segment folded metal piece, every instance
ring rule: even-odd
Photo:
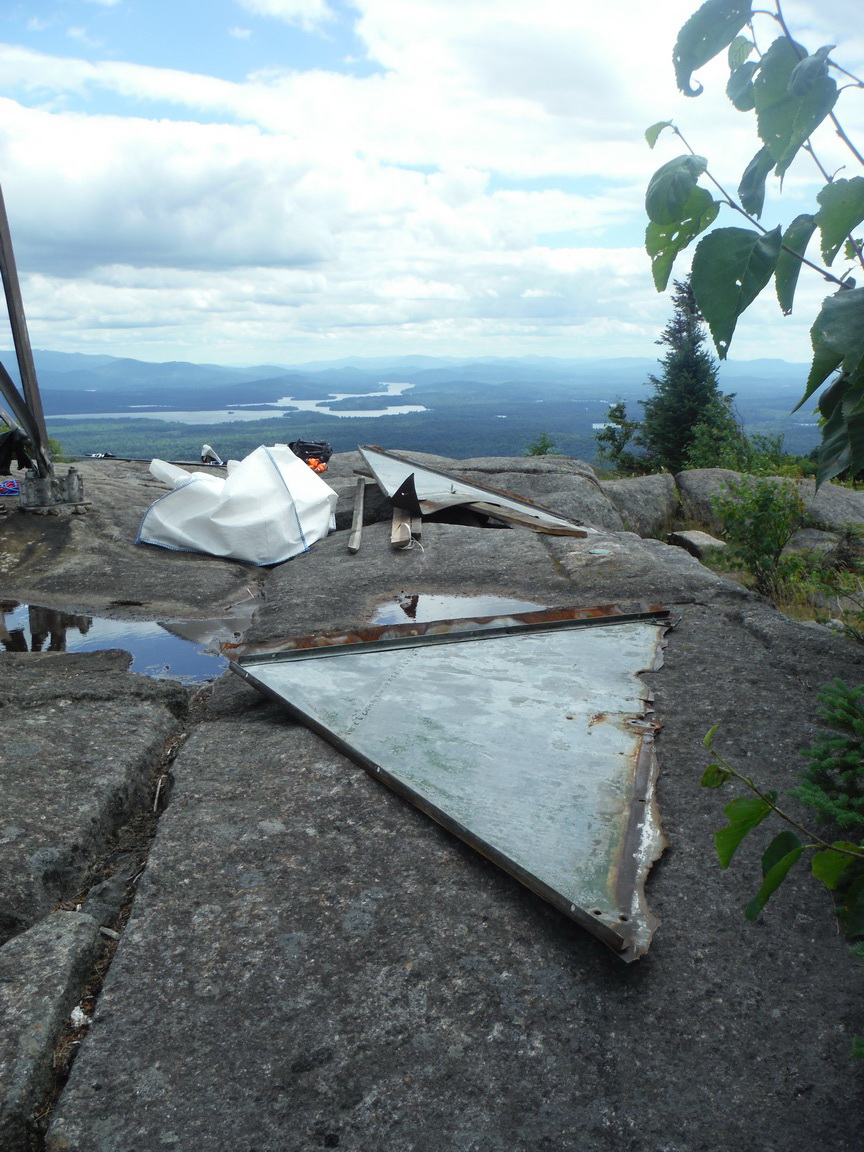
[[[381,780],[609,945],[628,962],[647,952],[656,923],[643,896],[646,876],[664,845],[654,793],[657,772],[651,699],[637,673],[659,668],[670,614],[657,606],[627,614],[608,606],[600,609],[555,609],[482,619],[364,629],[360,635],[337,633],[283,642],[271,653],[234,648],[231,668]]]
[[[595,530],[576,523],[541,505],[478,483],[462,480],[456,476],[429,466],[417,464],[399,454],[385,451],[375,446],[364,445],[357,447],[382,490],[395,505],[413,514],[427,515],[460,505],[467,505],[485,514],[512,524],[551,534],[585,537]]]

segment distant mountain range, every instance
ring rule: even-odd
[[[261,365],[237,367],[181,362],[154,363],[102,355],[33,350],[41,392],[65,392],[64,402],[71,400],[70,393],[96,393],[118,397],[149,391],[181,390],[184,405],[192,401],[204,408],[214,408],[214,401],[229,390],[239,402],[257,402],[265,397],[273,401],[288,395],[322,394],[323,389],[359,395],[376,387],[382,379],[413,383],[414,394],[441,386],[468,383],[557,392],[565,389],[572,397],[614,393],[625,398],[648,395],[644,388],[650,374],[659,372],[658,361],[634,358],[561,359],[543,357],[460,359],[423,356],[349,358],[287,366]],[[774,359],[722,363],[720,373],[723,390],[776,395],[778,391],[801,390],[809,367]],[[20,382],[14,352],[0,349],[0,359],[14,380]]]
[[[623,398],[636,419],[641,414],[638,401],[651,395],[649,376],[660,372],[658,360],[630,358],[567,359],[538,357],[464,359],[426,356],[358,357],[293,365],[226,366],[180,362],[154,363],[109,356],[34,350],[37,375],[49,430],[74,452],[83,452],[93,430],[87,422],[111,416],[111,426],[99,432],[99,450],[122,434],[123,442],[146,435],[139,418],[151,405],[170,420],[170,410],[207,413],[261,409],[259,424],[209,423],[213,416],[203,416],[201,425],[177,430],[177,443],[193,443],[212,427],[208,441],[235,444],[273,442],[275,438],[327,438],[338,452],[365,439],[451,455],[516,455],[543,431],[554,437],[558,450],[591,459],[596,447],[592,425],[603,421],[610,403]],[[819,440],[815,417],[809,413],[790,414],[803,391],[809,366],[765,359],[722,363],[719,373],[722,389],[736,394],[736,405],[748,431],[783,433],[790,451],[808,452]],[[287,408],[286,397],[306,402],[306,407],[329,400],[332,410],[383,410],[407,404],[424,406],[423,413],[345,419],[315,409],[264,420],[268,411]],[[411,385],[401,396],[373,397],[388,382]],[[0,350],[0,361],[19,383],[14,352]]]

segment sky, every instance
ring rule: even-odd
[[[654,169],[684,151],[670,132],[650,151],[643,132],[656,121],[672,119],[721,183],[733,190],[757,146],[752,119],[734,111],[723,92],[728,73],[723,59],[698,72],[706,93],[690,100],[676,92],[670,54],[678,31],[698,0],[605,0],[138,0],[5,0],[0,11],[0,176],[33,347],[139,358],[244,365],[405,354],[460,356],[657,357],[656,340],[671,313],[670,295],[655,292],[644,246],[644,190]],[[760,300],[740,319],[730,357],[809,360],[809,328],[826,287],[815,274],[801,280],[794,315],[784,320],[774,299]],[[835,59],[864,76],[864,31],[859,0],[786,0],[786,20],[809,50],[836,43]],[[804,157],[770,198],[762,222],[771,227],[813,208],[819,177]],[[860,175],[830,128],[814,137],[826,168]],[[844,126],[864,140],[864,89],[848,89],[838,106]],[[686,277],[690,252],[676,262],[674,276]],[[739,224],[730,212],[721,212],[718,226]],[[3,315],[0,346],[12,347]]]

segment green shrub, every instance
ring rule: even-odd
[[[544,431],[537,436],[536,439],[528,444],[525,450],[525,456],[542,456],[555,454],[555,445],[553,439]]]
[[[740,481],[728,483],[724,493],[713,498],[712,503],[720,519],[728,548],[728,559],[732,567],[745,571],[751,576],[755,589],[764,595],[775,597],[783,594],[792,582],[800,581],[807,563],[800,558],[784,558],[781,554],[796,532],[807,521],[807,506],[798,488],[789,483],[745,477]]]
[[[831,683],[823,686],[819,692],[820,715],[832,731],[823,735],[806,753],[811,762],[801,775],[801,783],[791,794],[818,813],[821,818],[842,830],[852,830],[855,834],[864,836],[864,686],[850,687],[838,678]]]

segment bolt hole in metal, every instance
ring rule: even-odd
[[[225,639],[226,621],[185,621],[169,627],[194,627],[195,640],[184,638],[155,621],[127,621],[67,612],[49,607],[0,600],[0,651],[19,652],[90,652],[119,649],[130,652],[133,658],[131,671],[156,678],[177,680],[189,686],[217,678],[227,667],[227,660],[219,653],[218,642]]]

